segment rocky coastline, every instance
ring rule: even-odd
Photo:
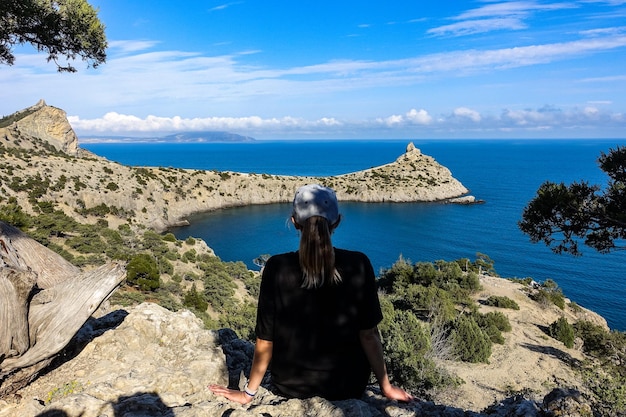
[[[154,167],[129,167],[108,160],[81,149],[64,111],[48,105],[42,100],[34,106],[10,116],[4,126],[0,124],[0,146],[29,153],[26,161],[16,152],[8,155],[0,171],[21,172],[25,180],[29,177],[46,179],[50,184],[60,184],[53,190],[49,190],[41,198],[55,203],[71,217],[80,217],[80,221],[89,221],[88,216],[82,215],[95,207],[105,206],[118,215],[107,215],[107,220],[114,225],[129,221],[159,231],[185,223],[188,216],[217,209],[236,206],[289,202],[296,188],[303,184],[316,182],[333,187],[341,201],[378,202],[444,202],[464,195],[464,203],[474,201],[467,188],[453,177],[449,169],[436,162],[432,157],[423,154],[412,143],[408,144],[406,152],[388,164],[357,172],[325,177],[286,176],[261,173],[253,174]],[[27,193],[5,188],[5,197],[15,197],[24,209],[33,212]]]

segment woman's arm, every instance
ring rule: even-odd
[[[273,347],[273,342],[257,338],[255,346],[253,361],[250,373],[250,377],[248,382],[246,391],[250,393],[256,393],[261,384],[263,378],[272,359]],[[214,394],[223,396],[230,400],[238,402],[242,404],[246,404],[252,401],[254,395],[250,395],[244,391],[232,390],[222,386],[216,385],[209,385],[209,388]]]
[[[414,400],[413,396],[402,389],[398,387],[394,386],[390,383],[383,355],[383,350],[379,332],[377,326],[366,330],[361,330],[359,334],[361,345],[367,357],[371,367],[378,381],[382,392],[387,398],[406,402]]]

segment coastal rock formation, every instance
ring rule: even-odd
[[[419,401],[407,404],[386,400],[374,386],[369,387],[361,399],[331,402],[319,397],[304,400],[286,399],[270,391],[265,383],[251,404],[242,406],[212,394],[206,387],[210,383],[228,384],[230,374],[248,373],[253,349],[250,343],[237,338],[232,330],[209,331],[202,328],[202,322],[187,310],[174,313],[148,302],[135,307],[104,312],[86,323],[66,352],[67,361],[57,363],[55,368],[19,392],[19,397],[12,402],[0,400],[0,416],[40,417],[44,416],[85,417],[146,415],[153,417],[274,416],[351,416],[444,417],[517,416],[534,417],[545,416],[548,408],[554,415],[585,416],[591,408],[579,391],[572,389],[552,390],[544,399],[531,393],[514,395],[499,401],[481,411],[472,411],[431,401]],[[566,409],[570,414],[557,414]]]
[[[32,192],[38,192],[36,199],[54,203],[67,214],[84,222],[95,221],[94,212],[103,217],[113,226],[129,222],[160,231],[183,223],[191,214],[236,206],[287,202],[291,201],[294,191],[303,184],[317,182],[334,188],[340,200],[370,202],[399,202],[444,201],[467,194],[468,190],[454,178],[449,170],[410,144],[405,153],[392,163],[362,171],[327,177],[304,177],[178,169],[158,167],[128,167],[96,156],[77,147],[77,141],[63,111],[46,105],[42,100],[37,105],[6,118],[11,123],[0,131],[4,165],[0,163],[0,175],[7,179],[14,178],[3,189],[2,198],[14,197],[25,211],[32,213],[37,211],[32,202]],[[59,152],[50,152],[50,145]]]
[[[20,143],[23,139],[38,140],[43,141],[57,150],[69,155],[74,156],[78,155],[78,139],[67,119],[66,114],[63,110],[47,105],[44,100],[40,100],[38,103],[13,115],[15,120],[7,126],[0,129],[0,138],[4,139],[1,143],[7,146],[17,145],[28,148],[28,144]]]

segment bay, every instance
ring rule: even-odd
[[[376,270],[389,267],[401,256],[414,262],[466,258],[475,259],[477,253],[484,253],[495,261],[495,269],[503,277],[531,277],[538,281],[554,279],[570,299],[601,314],[613,329],[626,330],[626,287],[624,269],[626,253],[599,254],[585,247],[583,256],[557,255],[541,244],[532,244],[517,226],[523,209],[545,180],[569,183],[582,180],[605,186],[607,178],[597,165],[599,153],[626,144],[623,140],[413,140],[416,146],[445,166],[479,199],[485,200],[485,204],[464,206],[433,203],[340,203],[343,220],[333,239],[336,246],[363,251],[369,256]],[[393,161],[404,152],[408,140],[383,140],[307,141],[291,140],[248,143],[87,144],[81,146],[97,154],[127,165],[169,167],[292,175],[328,176],[361,170]],[[273,254],[297,249],[298,235],[289,222],[290,204],[274,204],[226,209],[190,216],[190,225],[171,230],[180,240],[190,236],[203,238],[222,260],[244,262],[254,270],[253,259],[262,254]]]

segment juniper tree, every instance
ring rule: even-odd
[[[568,253],[580,256],[579,242],[602,253],[626,249],[626,147],[621,146],[606,153],[602,153],[598,160],[600,168],[610,177],[604,190],[598,185],[591,185],[586,181],[574,182],[569,185],[547,181],[540,186],[535,197],[530,201],[523,211],[522,220],[518,223],[521,230],[528,235],[533,243],[543,242],[556,253]]]
[[[86,0],[1,0],[0,5],[0,64],[13,65],[15,60],[13,50],[16,45],[30,44],[40,52],[48,53],[47,61],[53,61],[61,72],[76,72],[75,68],[69,63],[59,62],[60,58],[70,61],[80,58],[94,68],[105,62],[107,43],[103,25],[97,15],[97,11]]]

